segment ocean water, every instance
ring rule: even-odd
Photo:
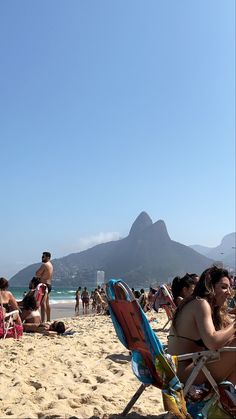
[[[53,304],[75,302],[75,297],[76,289],[68,288],[59,288],[53,287],[51,292],[50,295],[50,303]],[[25,290],[27,293],[28,289],[24,287],[9,287],[9,289],[17,300],[21,300],[23,297]]]

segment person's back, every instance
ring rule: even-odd
[[[17,302],[15,298],[11,292],[9,291],[8,290],[8,280],[4,278],[0,278],[0,303],[4,308],[6,313],[7,312],[13,311],[15,310],[19,310],[19,307]]]
[[[22,323],[18,312],[19,308],[16,300],[13,294],[9,291],[8,290],[8,280],[2,277],[0,279],[0,296],[1,328],[1,333],[2,331],[1,337],[5,337],[5,324],[6,314],[12,312],[12,311],[16,311],[15,315],[14,316],[14,327],[10,329],[13,330],[13,334],[9,333],[7,333],[7,337],[18,337],[22,336],[23,329],[22,328]]]
[[[41,322],[41,318],[40,313],[38,309],[37,302],[33,294],[29,294],[24,297],[22,304],[21,318],[24,323],[36,324],[40,324]]]
[[[169,340],[168,347],[169,352],[173,354],[178,355],[184,353],[194,352],[198,350],[205,350],[205,345],[200,340],[199,332],[196,326],[195,313],[200,309],[199,304],[200,300],[195,299],[185,305],[179,314],[176,323],[175,328],[171,326],[169,335],[174,338]],[[181,341],[178,339],[174,339],[177,334],[177,337],[181,337]]]
[[[146,311],[147,307],[147,297],[144,289],[142,289],[141,288],[140,293],[141,294],[138,301],[143,310]]]
[[[83,313],[87,314],[89,305],[89,293],[86,286],[85,288],[84,286],[84,288],[81,294],[82,303]]]

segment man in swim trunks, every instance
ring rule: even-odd
[[[42,257],[42,264],[38,270],[36,271],[35,276],[40,279],[41,282],[47,285],[48,291],[45,295],[44,299],[41,306],[41,314],[42,322],[46,321],[45,320],[45,314],[46,312],[47,321],[50,321],[51,310],[49,300],[49,292],[50,294],[52,288],[51,285],[52,278],[53,274],[53,266],[50,260],[51,258],[51,253],[49,252],[43,252]]]

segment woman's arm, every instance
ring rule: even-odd
[[[215,350],[224,347],[231,338],[235,335],[236,329],[236,323],[235,321],[226,327],[216,332],[213,322],[211,312],[211,308],[209,304],[206,300],[202,299],[196,301],[194,317],[199,331],[200,336],[207,348],[211,350]]]

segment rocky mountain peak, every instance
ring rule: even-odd
[[[159,240],[171,240],[169,236],[165,222],[163,220],[159,220],[153,224],[153,228],[154,234],[158,236]]]
[[[131,230],[130,228],[129,236],[133,236],[133,237],[138,235],[145,229],[153,224],[153,223],[149,215],[144,211],[142,212],[141,212],[132,225]]]

